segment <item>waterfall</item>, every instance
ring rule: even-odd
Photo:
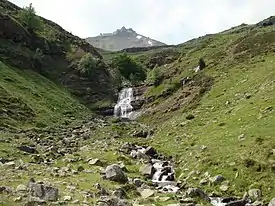
[[[132,88],[124,88],[120,91],[118,101],[114,108],[114,115],[118,117],[127,118],[129,118],[131,113],[133,109],[131,103],[134,99],[133,90]]]

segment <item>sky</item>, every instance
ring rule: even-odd
[[[26,6],[32,3],[38,15],[51,20],[57,23],[68,31],[82,38],[97,36],[101,33],[110,33],[124,26],[127,28],[133,28],[137,33],[163,42],[169,44],[177,44],[182,43],[190,39],[209,34],[219,32],[244,23],[256,23],[275,14],[275,0],[10,0],[18,6]]]

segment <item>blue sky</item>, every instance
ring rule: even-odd
[[[206,34],[218,32],[243,23],[255,23],[275,14],[275,0],[10,0],[14,3],[21,7],[33,3],[38,15],[42,16],[57,23],[65,29],[82,38],[99,35],[101,33],[105,33],[112,32],[123,26],[127,28],[131,27],[136,31],[141,34],[169,44],[176,44],[184,42],[192,38],[201,36]]]

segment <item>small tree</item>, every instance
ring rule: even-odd
[[[83,55],[78,64],[77,69],[81,74],[89,74],[95,71],[98,66],[99,60],[93,57],[90,53],[85,53],[87,54]]]
[[[124,78],[131,81],[132,79],[136,84],[136,82],[145,80],[146,78],[146,73],[142,65],[126,54],[124,53],[122,54],[117,56],[112,59],[111,64],[112,67],[117,69]]]
[[[35,32],[41,30],[42,26],[42,22],[38,16],[36,16],[36,12],[33,6],[32,7],[32,3],[30,3],[29,6],[25,7],[21,10],[20,10],[18,14],[18,18],[25,24],[26,24],[27,28],[30,32]]]
[[[154,67],[148,74],[147,79],[147,83],[149,83],[151,85],[157,86],[161,83],[162,77],[162,76],[158,67]]]

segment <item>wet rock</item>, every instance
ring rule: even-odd
[[[146,199],[150,197],[154,196],[155,192],[154,190],[148,189],[143,189],[145,190],[141,190],[140,193],[142,198]]]
[[[156,170],[155,169],[152,164],[149,164],[148,162],[148,164],[141,167],[140,170],[139,170],[142,175],[148,177],[148,178],[152,178],[152,177]]]
[[[248,191],[248,195],[252,200],[253,201],[260,200],[262,196],[262,194],[261,190],[257,189],[252,189]]]
[[[27,186],[21,184],[17,186],[16,191],[19,192],[26,192],[27,190]]]
[[[214,184],[219,184],[225,180],[225,178],[221,175],[217,175],[217,176],[210,178],[210,182]]]
[[[89,166],[90,165],[97,166],[101,166],[102,167],[104,165],[102,161],[98,159],[92,159],[88,161]]]
[[[125,174],[122,170],[119,165],[114,164],[109,166],[108,166],[105,171],[106,179],[113,181],[119,182],[122,183],[126,183],[128,180],[127,176]]]
[[[58,199],[58,189],[54,187],[48,186],[44,184],[35,183],[31,182],[30,184],[29,182],[29,187],[31,196],[36,197],[38,197],[43,200],[48,201],[57,201]]]
[[[147,156],[155,157],[157,155],[157,151],[152,147],[150,146],[146,148],[144,152],[144,154],[149,155]]]
[[[198,188],[189,188],[186,192],[186,197],[191,197],[191,198],[195,197],[199,197],[205,200],[210,202],[210,198],[208,196],[205,192]]]
[[[16,147],[20,150],[31,154],[35,154],[39,152],[33,147],[28,146],[24,145],[20,145],[22,146]]]
[[[269,206],[275,206],[275,198],[273,198],[268,205]]]

